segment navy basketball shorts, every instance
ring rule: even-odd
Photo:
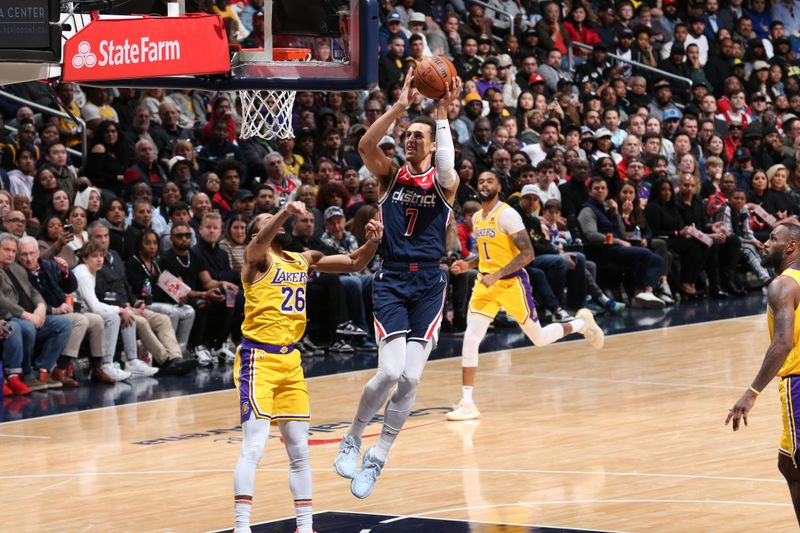
[[[438,263],[385,264],[374,276],[373,291],[373,309],[377,342],[399,335],[405,335],[408,340],[432,341],[436,343],[442,320],[447,290],[447,273],[440,269]]]

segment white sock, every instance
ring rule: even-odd
[[[604,294],[602,294],[602,295],[598,297],[598,301],[601,305],[605,306],[610,300],[610,298]]]
[[[584,333],[586,326],[585,321],[581,318],[577,318],[567,323],[572,327],[573,332]]]
[[[354,418],[348,431],[348,435],[360,443],[362,434],[367,426],[371,420],[362,420],[357,413]]]
[[[465,402],[472,403],[473,401],[472,392],[473,394],[473,386],[462,386],[462,397]]]
[[[243,530],[241,531],[249,531],[250,523],[250,518],[252,507],[252,501],[250,500],[235,499],[235,531]]]
[[[385,463],[390,449],[397,437],[399,431],[390,428],[384,424],[381,435],[378,442],[372,451],[373,457],[378,460]]]
[[[313,515],[311,500],[295,500],[296,523],[297,527],[297,533],[313,533],[313,527],[312,523]]]

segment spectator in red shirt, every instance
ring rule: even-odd
[[[587,12],[586,7],[581,3],[574,4],[571,12],[565,21],[564,25],[571,41],[585,44],[590,46],[594,46],[602,42],[591,21],[587,20]],[[582,49],[575,48],[579,56],[588,58],[589,52]]]
[[[473,228],[473,217],[474,213],[481,209],[480,203],[472,201],[468,201],[464,203],[462,210],[463,216],[457,223],[457,231],[459,240],[461,247],[461,253],[464,258],[468,257],[477,253],[477,240],[472,236]]]
[[[234,159],[226,159],[218,163],[215,168],[215,172],[220,178],[220,187],[212,199],[213,204],[217,207],[221,215],[225,218],[234,208],[234,203],[237,191],[240,189],[240,184],[245,170],[243,165],[238,161]]]
[[[159,164],[157,160],[157,152],[153,144],[148,139],[141,139],[136,143],[135,156],[136,158],[133,166],[127,169],[124,174],[123,181],[128,196],[133,185],[140,182],[144,182],[149,184],[152,190],[154,199],[159,199],[161,196],[161,190],[163,185],[167,180],[167,176],[164,170]]]

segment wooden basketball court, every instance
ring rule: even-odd
[[[797,527],[786,487],[775,466],[780,426],[777,387],[774,383],[759,397],[748,428],[736,434],[722,424],[729,409],[754,376],[768,342],[765,318],[760,316],[611,336],[602,352],[594,352],[582,341],[482,355],[475,398],[483,418],[471,423],[446,422],[443,414],[460,395],[460,360],[433,360],[426,369],[414,412],[398,442],[372,496],[362,502],[350,495],[348,482],[334,475],[330,465],[370,370],[310,379],[315,511],[332,510],[516,525],[537,525],[590,530],[682,532],[795,531]],[[232,527],[232,474],[240,448],[236,394],[231,390],[1,424],[0,429],[0,493],[4,502],[0,530],[20,532],[203,532]],[[277,437],[269,442],[257,476],[253,523],[293,515],[286,477],[286,455]],[[367,430],[366,444],[374,443],[381,424],[374,422]],[[510,531],[501,527],[481,526],[481,531]]]

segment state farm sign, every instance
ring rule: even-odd
[[[201,14],[174,18],[152,18],[108,20],[94,20],[65,44],[63,81],[85,82],[164,76],[230,73],[229,50],[223,24],[219,16]]]

